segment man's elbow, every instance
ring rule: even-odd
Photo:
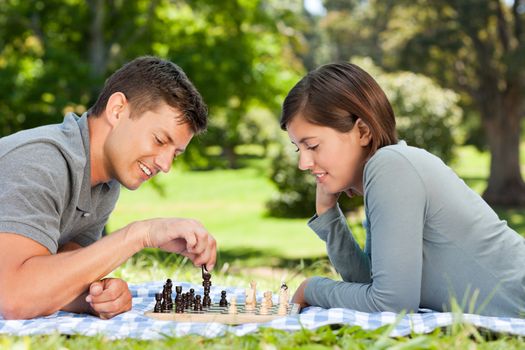
[[[29,319],[41,316],[45,316],[53,313],[53,311],[45,310],[38,310],[35,306],[35,304],[32,299],[31,301],[25,300],[20,300],[23,298],[17,298],[13,295],[11,299],[9,296],[0,295],[0,315],[6,320],[18,320]]]

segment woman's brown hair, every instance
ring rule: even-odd
[[[354,64],[343,62],[324,65],[310,72],[297,83],[289,92],[283,103],[280,125],[282,129],[286,130],[289,123],[299,115],[306,120],[314,124],[330,127],[341,132],[349,132],[352,128],[359,117],[370,129],[372,136],[370,156],[379,148],[397,143],[394,112],[384,92],[373,78],[366,72]]]

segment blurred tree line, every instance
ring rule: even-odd
[[[308,175],[298,173],[289,142],[277,123],[280,105],[287,91],[308,71],[323,63],[351,59],[370,72],[387,92],[397,116],[399,135],[411,144],[426,148],[449,162],[453,157],[454,146],[466,142],[491,152],[490,178],[484,196],[492,205],[525,205],[525,186],[520,172],[519,155],[520,128],[525,110],[525,49],[523,29],[525,22],[525,1],[471,0],[454,1],[436,0],[399,1],[387,0],[323,0],[324,13],[309,13],[301,0],[282,1],[274,0],[45,0],[0,0],[0,136],[39,125],[60,122],[65,112],[83,113],[94,101],[106,77],[126,62],[140,55],[151,54],[170,59],[182,67],[202,94],[210,109],[210,126],[207,134],[194,140],[185,157],[186,163],[195,168],[213,168],[215,158],[230,167],[238,167],[238,146],[250,144],[263,145],[263,155],[272,158],[272,178],[279,190],[280,195],[268,204],[273,215],[307,216],[313,207],[314,188]]]

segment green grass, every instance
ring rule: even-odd
[[[276,191],[267,178],[267,160],[248,159],[249,167],[236,170],[217,170],[202,172],[192,172],[176,168],[169,174],[159,176],[157,183],[165,190],[162,196],[154,185],[148,184],[133,192],[124,190],[108,225],[110,232],[132,221],[154,217],[190,217],[200,220],[216,238],[219,244],[219,258],[213,279],[215,285],[247,286],[250,279],[256,279],[261,290],[276,289],[284,278],[293,291],[304,278],[313,275],[337,276],[326,257],[324,244],[306,226],[306,219],[277,219],[266,216],[264,204]],[[433,333],[396,338],[388,337],[389,327],[367,332],[357,327],[322,327],[313,331],[303,330],[291,333],[270,329],[263,329],[254,334],[238,337],[229,334],[223,337],[209,339],[194,335],[155,341],[122,340],[111,341],[103,337],[65,336],[55,335],[26,337],[0,336],[0,349],[54,349],[58,348],[75,349],[177,349],[209,348],[220,349],[242,348],[251,349],[426,349],[524,349],[523,338],[483,331],[468,325],[457,324],[443,329],[437,329]],[[200,273],[186,259],[156,250],[148,249],[136,255],[111,274],[134,284],[167,278],[200,283]],[[489,157],[469,147],[461,148],[453,167],[466,183],[479,193],[484,189],[488,172]],[[497,210],[501,217],[506,219],[520,234],[525,234],[525,213],[518,210]],[[356,212],[348,220],[359,242],[364,241],[364,231],[360,226],[362,213]]]
[[[159,175],[158,184],[165,188],[164,197],[152,186],[147,186],[136,191],[123,190],[120,199],[108,225],[111,231],[137,219],[172,216],[179,217],[190,217],[200,220],[216,238],[222,250],[255,250],[288,258],[313,257],[323,255],[324,251],[317,238],[309,232],[304,219],[278,219],[265,216],[264,203],[276,192],[264,173],[253,167],[237,170],[219,170],[204,172],[189,172],[175,169],[168,174]],[[295,244],[300,241],[300,245]]]

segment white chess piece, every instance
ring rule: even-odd
[[[255,301],[254,296],[252,292],[252,289],[245,289],[245,309],[247,310],[251,310],[255,309]]]
[[[289,301],[289,298],[288,289],[286,286],[285,288],[281,287],[279,294],[279,304],[281,305],[283,304],[288,305]]]
[[[257,305],[256,296],[256,287],[257,283],[255,281],[251,281],[250,284],[251,290],[252,296],[253,294],[254,307],[258,306]]]
[[[274,307],[273,306],[272,297],[272,293],[271,291],[267,291],[263,294],[264,296],[263,301],[268,308]]]
[[[228,312],[230,314],[237,314],[236,296],[235,295],[230,298],[230,302]]]

